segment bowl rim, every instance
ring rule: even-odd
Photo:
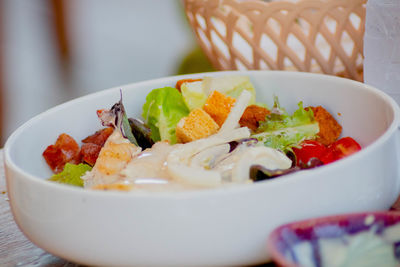
[[[318,225],[324,224],[328,225],[338,223],[344,220],[351,220],[355,218],[366,218],[369,216],[373,216],[376,218],[392,218],[397,220],[396,224],[400,224],[400,211],[388,211],[376,210],[374,211],[365,212],[345,213],[335,214],[327,216],[317,217],[301,220],[295,221],[281,225],[272,230],[268,237],[267,242],[267,249],[269,252],[272,260],[280,266],[291,267],[302,267],[302,266],[291,261],[286,258],[279,250],[276,245],[282,231],[288,228],[293,229],[297,229],[301,227],[306,229],[314,227]],[[303,225],[307,225],[303,227]]]
[[[89,94],[64,102],[36,115],[17,128],[8,138],[3,149],[4,153],[4,164],[6,169],[12,170],[31,183],[52,190],[80,195],[97,197],[131,199],[129,198],[176,199],[184,199],[196,197],[219,195],[252,191],[256,188],[271,187],[289,183],[299,175],[305,176],[304,179],[318,174],[341,166],[352,165],[352,163],[367,154],[372,153],[383,143],[387,141],[400,126],[400,108],[392,98],[381,90],[366,84],[345,78],[326,74],[291,71],[269,70],[249,70],[241,71],[235,70],[233,71],[219,71],[169,76],[126,84],[110,88]],[[47,114],[87,100],[95,96],[100,97],[104,94],[127,87],[138,87],[150,84],[163,82],[167,83],[187,78],[194,78],[208,76],[239,75],[250,75],[255,73],[261,75],[272,75],[297,77],[317,79],[322,79],[328,81],[340,81],[359,86],[361,86],[363,90],[367,90],[381,98],[390,105],[393,114],[393,118],[390,124],[382,135],[360,151],[342,160],[334,162],[322,168],[318,168],[292,173],[276,179],[254,183],[211,188],[207,188],[199,190],[190,190],[179,192],[137,192],[133,193],[116,191],[110,191],[90,190],[78,187],[62,184],[52,183],[38,176],[29,173],[20,167],[12,160],[11,153],[13,145],[25,129],[40,120]],[[6,182],[8,185],[9,173],[6,170]]]

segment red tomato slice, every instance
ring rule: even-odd
[[[328,146],[328,151],[321,159],[321,161],[325,164],[329,163],[348,156],[362,149],[361,148],[361,147],[353,138],[349,137],[345,137],[340,139]]]
[[[324,145],[319,142],[312,140],[307,140],[305,141],[304,141],[300,144],[301,148],[293,148],[293,152],[295,153],[297,161],[297,165],[299,166],[303,164],[307,164],[311,158],[314,158],[321,159],[322,156],[327,153],[327,149]]]

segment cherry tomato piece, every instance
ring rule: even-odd
[[[335,142],[328,146],[328,151],[321,159],[325,164],[330,163],[337,160],[348,156],[362,149],[361,148],[361,147],[353,138],[349,137],[343,137]]]
[[[308,140],[304,141],[300,144],[301,148],[293,148],[293,152],[295,153],[297,161],[297,166],[301,166],[302,164],[306,164],[311,160],[309,159],[313,158],[321,159],[322,156],[327,153],[327,149],[324,145],[317,141],[313,140]]]

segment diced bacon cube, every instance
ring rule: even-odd
[[[102,146],[92,143],[83,143],[81,147],[82,161],[92,166],[94,166],[99,154],[102,147]]]
[[[101,146],[103,146],[106,141],[108,138],[113,132],[113,128],[109,127],[110,128],[105,128],[95,132],[94,134],[89,136],[82,140],[82,143],[92,143]]]
[[[49,145],[43,153],[43,156],[50,167],[54,171],[52,172],[58,173],[62,171],[66,163],[71,163],[76,164],[80,163],[81,159],[80,150],[79,146],[75,140],[70,136],[64,133],[57,138],[57,140],[54,145]]]

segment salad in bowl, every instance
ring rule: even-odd
[[[290,222],[327,215],[388,209],[396,200],[400,192],[399,145],[400,110],[393,99],[377,89],[361,83],[333,76],[283,71],[232,71],[194,74],[161,78],[111,88],[64,103],[38,115],[22,125],[8,138],[4,150],[7,189],[14,219],[27,237],[39,247],[57,256],[83,265],[104,266],[242,266],[264,263],[270,259],[270,251],[266,248],[268,235],[278,226]]]
[[[255,182],[270,179],[293,172],[325,165],[352,154],[360,150],[361,146],[352,137],[341,137],[342,127],[327,109],[319,105],[304,107],[300,99],[293,114],[280,105],[278,96],[270,96],[274,103],[270,106],[258,101],[255,89],[248,76],[234,75],[178,80],[175,87],[165,87],[153,89],[147,96],[142,108],[142,117],[129,117],[124,108],[122,90],[120,100],[109,109],[100,109],[96,111],[99,119],[99,130],[82,140],[80,144],[72,137],[66,133],[61,133],[55,143],[47,147],[42,155],[54,173],[50,180],[83,187],[90,189],[130,191],[141,190],[176,190],[197,189]]]

